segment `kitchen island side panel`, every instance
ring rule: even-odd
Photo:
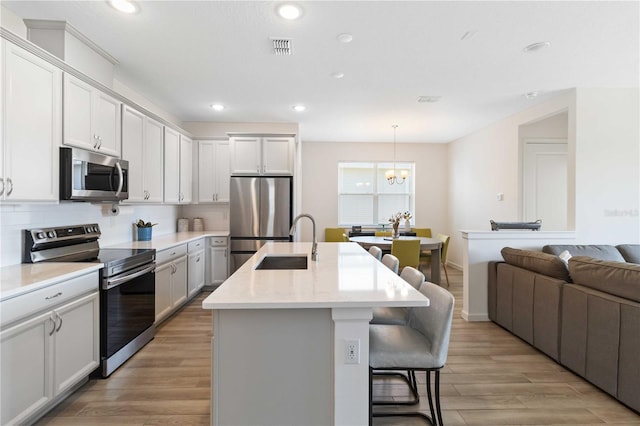
[[[333,423],[333,353],[333,323],[330,309],[245,309],[239,310],[214,310],[212,407],[211,424],[216,425],[270,426],[327,425]]]

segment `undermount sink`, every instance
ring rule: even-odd
[[[255,268],[257,270],[294,270],[307,269],[307,256],[302,254],[300,255],[266,255]]]

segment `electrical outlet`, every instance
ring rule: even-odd
[[[345,340],[345,364],[360,364],[360,340]]]

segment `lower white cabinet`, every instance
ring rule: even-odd
[[[57,398],[89,375],[99,364],[99,307],[98,276],[96,271],[90,278],[95,280],[95,290],[55,306],[51,306],[2,327],[0,334],[0,359],[1,395],[0,424],[18,424],[29,423],[43,413],[43,409]],[[36,297],[32,293],[25,302],[14,300],[28,308]],[[54,294],[67,294],[66,288],[60,291],[56,289]],[[33,293],[42,292],[44,298],[49,297],[45,289]],[[12,307],[8,306],[7,311],[13,311]],[[4,301],[1,308],[5,308]]]
[[[179,246],[158,252],[157,254],[155,278],[156,283],[155,306],[155,318],[156,324],[165,319],[187,301],[187,244],[183,244]]]
[[[204,238],[188,243],[188,273],[187,298],[190,299],[197,294],[201,290],[205,283],[205,261]]]
[[[209,240],[208,278],[208,282],[212,285],[218,285],[225,281],[228,277],[228,239],[225,237],[210,237]]]

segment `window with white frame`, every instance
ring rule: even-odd
[[[339,226],[346,226],[359,225],[366,226],[389,225],[388,218],[399,211],[414,211],[415,201],[415,187],[414,183],[415,165],[411,162],[396,163],[395,167],[397,176],[403,171],[408,171],[408,176],[402,185],[397,183],[390,185],[385,176],[386,171],[394,168],[393,163],[385,162],[340,162],[338,168]]]

